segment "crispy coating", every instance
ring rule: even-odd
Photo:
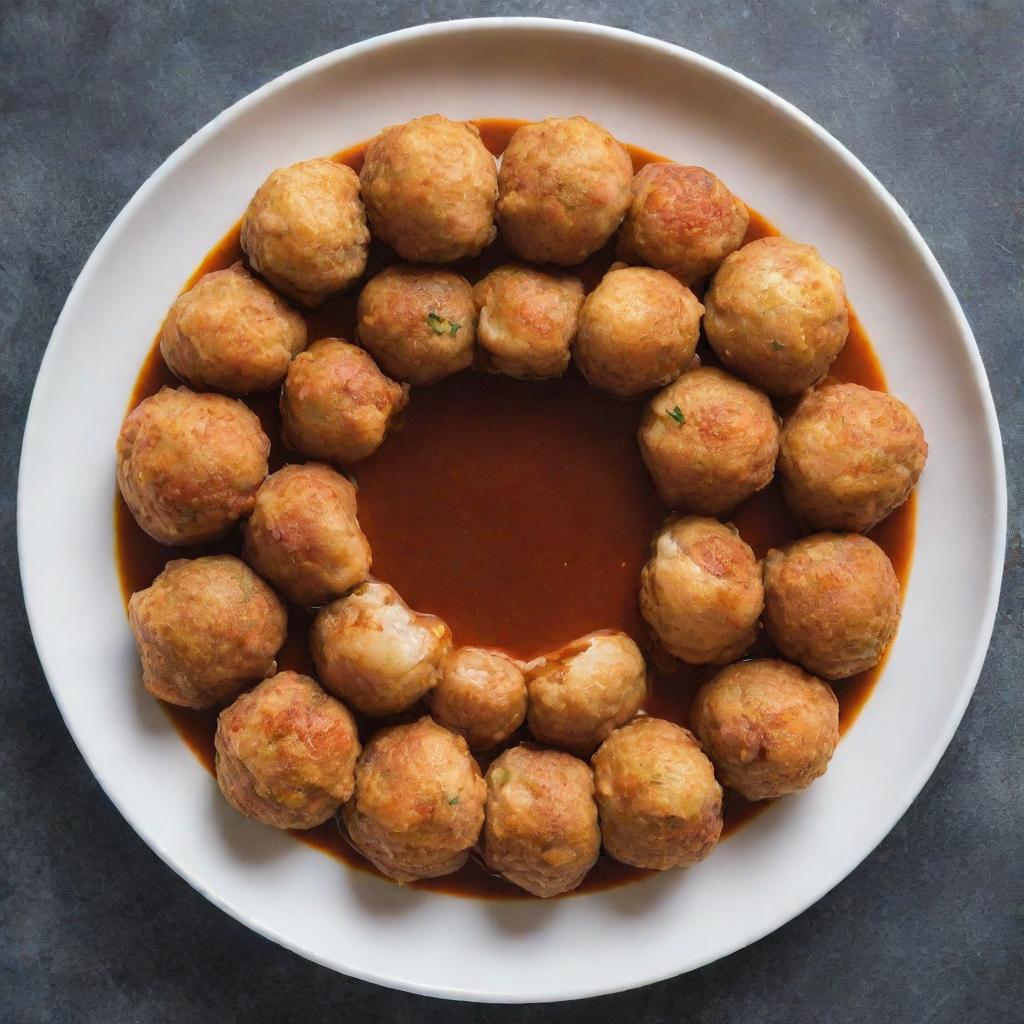
[[[311,463],[303,465],[288,465],[269,476],[257,493],[254,510],[245,527],[243,558],[293,603],[304,606],[320,605],[344,593],[367,578],[371,562],[370,548],[357,520],[356,488],[348,479],[323,464]]]
[[[780,660],[762,659],[732,664],[700,687],[691,706],[691,721],[723,784],[753,801],[778,797],[803,789],[825,772],[839,740],[838,700],[829,686],[796,666]]]
[[[645,410],[638,434],[641,454],[662,500],[672,508],[704,515],[723,515],[772,481],[779,444],[779,421],[766,395],[717,368],[703,367],[684,374],[650,400]]]
[[[476,337],[476,313],[471,286],[465,278],[451,271],[423,266],[402,264],[387,268],[368,282],[360,295],[358,306],[358,339],[388,374],[413,385],[434,383],[471,365]]]
[[[309,307],[318,306],[328,295],[347,289],[365,272],[370,238],[359,190],[359,179],[351,167],[323,158],[305,161],[273,171],[252,198],[241,222],[241,245],[252,267],[279,291]]]
[[[802,665],[806,670],[829,680],[840,679],[876,666],[896,632],[900,616],[900,589],[896,574],[886,554],[876,543],[860,535],[821,533],[769,552],[764,563],[765,606],[763,623],[770,638],[784,656]]]
[[[716,845],[723,829],[722,790],[715,778],[713,767],[690,731],[664,720],[643,716],[610,734],[592,758],[603,843],[608,854],[624,863],[643,868],[661,870],[677,867],[688,867],[704,859]]]
[[[601,847],[592,771],[586,763],[562,751],[520,746],[505,751],[492,763],[486,775],[487,793],[485,822],[482,840],[483,856],[488,867],[536,897],[547,898],[576,889],[596,861]]]
[[[310,636],[310,648],[323,686],[366,715],[381,716],[397,714],[409,708],[428,693],[439,682],[441,661],[452,645],[451,631],[439,617],[413,612],[393,588],[380,582],[370,581],[359,586],[349,595],[322,608],[314,621]]]
[[[363,349],[338,339],[326,338],[317,341],[292,361],[279,398],[283,438],[289,447],[310,458],[319,459],[343,466],[367,457],[380,447],[394,418],[407,405],[409,388],[386,377]]]
[[[464,864],[484,822],[485,784],[464,740],[425,716],[413,723],[393,726],[377,733],[367,744],[357,764],[354,797],[344,806],[343,815],[351,841],[378,869],[401,884],[419,878],[435,877],[453,872]]]
[[[704,298],[706,310],[704,325],[709,342],[727,369],[774,396],[795,396],[821,378],[845,344],[849,326],[845,289],[839,271],[829,265],[814,247],[780,236],[757,239],[728,256],[716,273]]]
[[[189,545],[205,543],[220,537],[253,508],[256,491],[267,475],[270,444],[256,415],[239,400],[216,394],[198,394],[184,388],[164,388],[142,402],[124,420],[116,443],[117,477],[122,496],[140,527],[158,542],[169,545]]]
[[[482,143],[478,129],[471,123],[451,121],[437,113],[384,129],[368,146],[360,177],[367,213],[374,235],[391,246],[402,259],[414,262],[445,263],[478,253],[495,238],[494,216],[498,177],[494,158]]]
[[[764,599],[760,567],[752,551],[732,525],[705,518],[683,517],[670,519],[654,537],[651,556],[641,573],[640,610],[667,652],[690,664],[725,664],[739,657],[756,640]]]
[[[155,697],[177,705],[199,709],[225,702],[276,671],[275,656],[286,640],[286,611],[274,592],[240,560],[228,554],[170,561],[149,587],[133,594],[127,610],[142,665],[144,687]]]
[[[344,705],[324,692],[311,678],[291,671],[278,673],[239,698],[219,715],[215,737],[217,783],[228,802],[244,815],[282,829],[308,829],[327,821],[353,793],[355,765],[360,749],[355,721]]]
[[[854,383],[826,384],[807,393],[785,423],[781,440],[779,466],[785,499],[798,520],[811,529],[867,532],[908,499],[925,465],[928,449],[921,426],[909,408],[890,394],[870,390]]]
[[[498,222],[504,239],[518,256],[531,262],[575,265],[601,248],[616,231],[629,205],[633,163],[623,146],[603,127],[580,116],[551,119],[517,128],[503,154],[498,177]]]

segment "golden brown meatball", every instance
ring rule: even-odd
[[[537,740],[582,755],[590,755],[610,732],[631,719],[639,710],[646,695],[648,669],[636,644],[623,633],[608,631],[585,635],[562,649],[527,666],[528,708],[528,726]]]
[[[572,265],[582,261],[606,244],[622,220],[629,203],[633,163],[623,146],[603,127],[580,116],[551,119],[517,128],[503,154],[498,179],[498,222],[507,244],[522,258],[533,262]]]
[[[699,688],[691,709],[691,721],[723,784],[753,801],[778,797],[805,788],[825,772],[839,739],[838,700],[829,686],[797,667],[781,660],[763,659],[732,664]]]
[[[382,444],[392,420],[407,405],[409,388],[386,377],[363,349],[335,338],[325,338],[316,342],[292,362],[281,392],[280,405],[283,438],[288,446],[308,457],[345,465],[369,456]]]
[[[780,236],[757,239],[727,257],[715,275],[705,297],[704,325],[708,340],[726,368],[775,397],[799,394],[822,377],[845,344],[848,332],[848,315],[845,291],[839,271],[827,264],[814,247]]]
[[[742,245],[749,222],[748,208],[713,174],[701,167],[670,163],[649,163],[633,177],[630,206],[618,233],[617,255],[628,262],[645,263],[668,272],[687,285],[715,271],[726,257]]]
[[[324,158],[302,162],[273,171],[251,199],[241,224],[241,245],[253,268],[279,291],[311,308],[319,305],[328,295],[348,289],[362,274],[366,267],[370,237],[355,171],[344,165]]]
[[[584,289],[580,280],[569,275],[547,273],[519,264],[507,264],[491,272],[474,287],[473,296],[479,315],[477,335],[483,369],[523,379],[538,379],[561,376],[569,364],[571,346],[576,336],[580,311],[584,300]]]
[[[576,889],[596,861],[601,847],[592,771],[584,762],[562,751],[520,746],[505,751],[491,765],[486,776],[487,789],[486,816],[483,834],[483,856],[488,867],[531,894],[545,899]]]
[[[380,731],[369,741],[357,763],[354,796],[344,807],[343,816],[352,844],[385,874],[401,884],[415,879],[435,877],[453,872],[464,864],[484,822],[485,784],[464,740],[425,716],[414,723],[394,726]]]
[[[659,870],[690,866],[704,859],[717,844],[723,827],[721,788],[715,778],[713,767],[690,732],[668,721],[643,716],[612,732],[592,758],[603,843],[609,856],[636,867]]]
[[[371,581],[361,585],[349,595],[322,608],[314,621],[310,636],[310,646],[322,685],[365,714],[377,716],[396,714],[406,710],[427,694],[440,679],[440,663],[452,645],[451,632],[441,618],[412,611],[393,588],[386,584]]]
[[[673,508],[705,515],[723,515],[772,481],[779,443],[779,421],[767,396],[716,368],[702,367],[684,374],[649,401],[642,419],[638,437],[642,456],[662,500]]]
[[[306,606],[320,605],[344,593],[367,578],[371,562],[370,548],[357,520],[356,489],[350,481],[324,464],[288,465],[268,477],[257,493],[254,510],[246,525],[243,556],[250,565],[295,604]]]
[[[909,408],[890,394],[874,391],[855,384],[827,384],[807,393],[787,420],[782,433],[779,462],[785,499],[796,517],[809,528],[866,532],[906,501],[924,469],[928,448],[921,426]]]
[[[270,444],[256,415],[241,401],[216,394],[197,394],[185,388],[164,388],[135,408],[123,422],[117,442],[117,480],[125,501],[140,527],[158,542],[169,545],[191,545],[205,543],[220,537],[253,508],[256,491],[267,475]]]
[[[464,647],[449,652],[442,661],[440,679],[429,695],[431,713],[436,722],[465,737],[471,750],[484,752],[507,740],[524,721],[527,708],[527,693],[524,674],[516,661],[501,652],[474,647]]]
[[[830,680],[840,679],[871,668],[880,661],[897,628],[900,615],[900,587],[889,558],[878,545],[861,535],[822,533],[797,541],[782,550],[770,550],[764,562],[765,611],[764,626],[769,637],[785,657],[797,662],[809,671]]]
[[[246,688],[276,672],[275,656],[286,639],[286,611],[274,593],[248,566],[234,556],[222,555],[170,561],[149,587],[131,595],[128,612],[143,670],[143,685],[152,695],[170,703],[192,708],[205,708],[229,700]]]
[[[725,664],[740,656],[756,639],[764,600],[760,566],[751,549],[740,537],[735,528],[712,519],[685,517],[670,519],[653,540],[651,557],[641,573],[640,609],[666,651],[685,662],[692,664]]]
[[[471,123],[451,121],[437,113],[384,129],[368,146],[360,177],[367,213],[375,236],[390,245],[403,260],[442,264],[478,253],[495,238],[494,217],[498,183],[495,160],[482,143],[478,129]]]
[[[690,290],[663,271],[642,267],[612,269],[585,300],[580,317],[574,354],[577,365],[590,384],[624,398],[631,398],[672,382],[691,365],[699,337],[699,328],[703,307]]]
[[[324,692],[311,678],[294,672],[281,672],[240,697],[219,715],[215,739],[217,781],[224,796],[239,812],[266,824],[285,829],[308,829],[327,821],[353,793],[355,763],[360,751],[356,724],[345,706]]]
[[[415,385],[434,383],[471,365],[476,337],[476,314],[471,287],[466,279],[451,271],[412,265],[397,265],[386,269],[368,282],[360,295],[358,306],[358,339],[388,374]]]

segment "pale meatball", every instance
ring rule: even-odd
[[[710,761],[689,731],[662,719],[641,717],[610,734],[592,758],[603,845],[609,856],[636,867],[658,870],[690,866],[704,859],[716,845],[723,829],[722,792]]]
[[[674,381],[690,366],[696,349],[703,307],[690,290],[665,272],[643,267],[612,269],[585,300],[580,316],[574,355],[578,367],[590,384],[623,398],[631,398]]]
[[[466,279],[454,272],[415,265],[397,265],[386,269],[368,282],[360,295],[358,306],[358,339],[388,374],[413,385],[431,384],[471,366],[476,338],[476,313],[471,286]]]
[[[852,384],[827,384],[806,394],[785,423],[781,440],[779,466],[786,502],[798,520],[811,529],[867,532],[908,499],[925,465],[928,449],[920,423],[908,407],[894,396]]]
[[[281,392],[280,405],[283,439],[289,447],[308,457],[346,465],[367,457],[380,447],[394,418],[407,405],[409,388],[385,376],[365,350],[338,339],[326,338],[316,342],[292,362]]]
[[[519,257],[533,262],[571,265],[579,263],[602,247],[617,229],[629,205],[633,163],[624,147],[605,128],[580,116],[551,119],[517,128],[503,154],[499,174],[498,222],[504,239]]]
[[[691,721],[723,784],[753,801],[779,797],[803,789],[825,772],[839,740],[839,715],[837,698],[829,686],[796,666],[780,660],[764,659],[732,664],[700,687],[691,706]]]
[[[365,272],[370,238],[356,174],[350,167],[321,157],[273,171],[256,192],[244,214],[241,227],[241,245],[252,267],[279,291],[309,307],[317,306],[330,294],[346,290]]]
[[[878,544],[858,534],[823,534],[807,537],[780,550],[769,551],[764,564],[765,609],[763,622],[768,635],[782,654],[817,675],[830,680],[840,679],[876,666],[896,632],[900,615],[900,586],[891,562]]]
[[[626,634],[608,631],[581,637],[561,650],[530,664],[527,673],[529,728],[537,740],[588,757],[615,728],[629,721],[639,710],[647,693],[647,667],[637,645]]]
[[[215,737],[217,783],[228,802],[244,815],[282,829],[308,829],[327,821],[353,793],[355,763],[360,751],[356,725],[350,712],[308,677],[291,671],[277,674],[240,697],[219,715]]]
[[[246,525],[243,558],[293,603],[303,606],[320,605],[344,593],[367,578],[371,562],[370,547],[358,523],[356,489],[348,479],[323,464],[288,465],[268,477],[257,493],[254,510]]]
[[[163,324],[160,337],[161,353],[171,371],[197,389],[213,388],[239,395],[265,390],[281,383],[292,359],[306,346],[307,331],[304,319],[244,268],[240,262],[226,269],[208,273],[176,300]]]
[[[690,284],[714,272],[727,256],[742,245],[749,223],[749,210],[715,175],[701,167],[670,163],[648,163],[636,174],[632,182],[630,206],[618,233],[617,255],[628,262],[643,263],[666,271],[686,284]]]
[[[704,298],[705,308],[704,327],[708,340],[725,367],[771,395],[784,397],[799,394],[823,376],[846,342],[849,326],[845,289],[839,271],[829,265],[812,245],[801,244],[782,236],[758,239],[725,258]]]
[[[391,246],[405,260],[441,264],[477,254],[495,238],[494,216],[497,193],[497,173],[495,161],[482,142],[477,128],[471,123],[451,121],[437,113],[384,129],[368,146],[360,177],[367,213],[374,235]]]
[[[580,312],[584,301],[584,290],[580,279],[569,275],[548,273],[518,264],[507,264],[491,272],[474,286],[473,296],[479,315],[477,330],[480,359],[483,369],[523,379],[539,379],[561,376],[569,364],[571,346],[576,337]]]
[[[170,561],[149,587],[131,595],[127,613],[142,664],[144,687],[154,696],[169,703],[196,709],[210,707],[231,699],[241,691],[276,672],[275,656],[286,640],[286,611],[276,595],[244,562],[232,556],[220,555]]]
[[[361,585],[349,595],[322,608],[314,621],[310,636],[310,647],[322,685],[366,715],[380,716],[397,714],[409,708],[426,695],[439,681],[441,661],[452,645],[451,631],[440,618],[412,611],[393,588],[386,584],[371,581]]]
[[[218,539],[253,509],[256,491],[267,475],[270,444],[257,416],[241,401],[216,394],[197,394],[185,388],[164,388],[135,408],[123,422],[116,444],[117,478],[121,494],[140,527],[158,542],[168,545],[196,545]]]
[[[704,515],[722,516],[772,481],[779,447],[780,422],[766,395],[716,368],[703,367],[684,374],[649,401],[642,418],[638,438],[642,456],[662,500],[672,508]]]
[[[394,726],[378,732],[365,747],[357,763],[354,796],[343,808],[344,821],[352,844],[383,873],[400,883],[452,873],[464,864],[479,835],[484,821],[485,784],[464,740],[425,716],[414,723]]]
[[[527,692],[524,673],[516,661],[501,652],[473,647],[463,647],[448,653],[442,661],[440,679],[429,695],[431,714],[438,723],[464,736],[471,750],[484,751],[494,748],[509,738],[524,721],[527,708]]]
[[[760,566],[751,550],[732,525],[705,518],[685,517],[670,519],[653,540],[652,556],[641,573],[640,611],[667,652],[689,664],[725,664],[739,657],[756,640],[764,599]]]
[[[486,815],[482,843],[484,860],[489,868],[536,897],[547,898],[576,889],[596,861],[600,850],[600,835],[592,771],[586,763],[562,751],[519,746],[505,751],[491,764],[486,777],[487,788]]]

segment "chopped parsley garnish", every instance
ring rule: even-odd
[[[433,312],[428,312],[426,319],[427,325],[432,332],[436,334],[448,334],[454,337],[460,329],[462,325],[445,318]]]
[[[459,796],[460,795],[456,794],[449,797],[447,801],[450,806],[455,805],[459,803]]]
[[[771,347],[773,351],[778,352],[783,350],[785,346],[781,343],[777,341],[771,341]]]
[[[677,404],[670,410],[666,410],[666,415],[678,424],[681,425],[686,423],[685,416]]]

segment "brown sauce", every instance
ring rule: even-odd
[[[373,548],[373,575],[392,584],[415,609],[440,615],[451,625],[457,643],[499,647],[528,658],[597,628],[617,628],[646,643],[636,598],[640,570],[647,558],[650,538],[667,513],[655,495],[634,443],[642,402],[621,402],[590,388],[572,369],[563,379],[539,384],[468,372],[414,391],[412,402],[382,448],[352,470],[359,487],[359,518]],[[116,552],[124,598],[149,585],[169,559],[240,550],[238,530],[219,544],[194,549],[166,548],[142,533],[119,495],[115,507]],[[800,536],[775,483],[743,504],[731,518],[758,555]],[[656,675],[646,710],[685,725],[693,692],[712,670],[685,667]],[[852,315],[849,339],[831,371],[835,378],[886,391],[883,370],[857,318]],[[475,858],[454,875],[412,884],[418,888],[486,898],[528,898],[524,892],[492,875]],[[870,534],[889,556],[904,587],[913,551],[916,499],[912,498]],[[163,705],[177,731],[211,772],[216,712],[199,712]],[[356,289],[307,314],[311,340],[328,336],[354,338]],[[280,668],[314,673],[305,640],[312,616],[306,610],[290,608],[288,640],[278,659]],[[836,684],[842,732],[852,724],[881,674],[882,665]],[[332,821],[295,837],[358,868],[374,870],[347,842]],[[280,438],[276,392],[247,398],[272,441],[271,471],[290,461]],[[165,385],[177,386],[155,343],[139,374],[129,409]],[[648,874],[602,855],[578,893],[616,886]],[[186,287],[206,273],[241,259],[237,225],[200,263]],[[726,792],[725,836],[767,807]],[[476,122],[489,149],[499,155],[520,121],[484,120]],[[500,243],[457,268],[472,281],[510,257]],[[589,289],[598,280],[613,258],[605,249],[579,269]],[[747,240],[779,233],[753,210]],[[335,158],[359,170],[364,145],[341,152]],[[628,146],[635,168],[665,158]],[[388,259],[375,247],[367,273],[372,276]],[[715,360],[704,342],[698,351],[706,364]],[[360,723],[364,739],[372,724]]]

